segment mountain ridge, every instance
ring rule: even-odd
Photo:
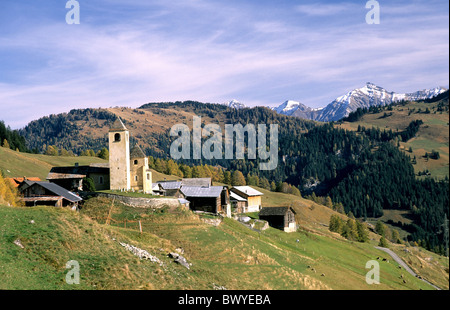
[[[347,116],[358,108],[362,108],[379,105],[387,105],[391,103],[404,100],[413,101],[429,99],[438,95],[446,91],[444,87],[438,87],[416,91],[412,93],[397,93],[388,91],[382,87],[378,86],[368,81],[365,86],[350,91],[344,95],[338,97],[323,108],[313,109],[297,101],[289,100],[272,109],[278,113],[291,116],[324,122],[333,121],[337,121]],[[290,108],[286,110],[286,106],[290,104]]]

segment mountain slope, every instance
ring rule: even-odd
[[[405,130],[412,121],[419,120],[423,122],[415,136],[406,142],[399,141],[400,149],[412,158],[415,157],[417,161],[413,164],[416,174],[428,170],[431,177],[441,179],[449,176],[449,101],[448,90],[446,95],[440,96],[441,99],[424,102],[409,102],[382,109],[373,113],[365,113],[359,120],[352,122],[346,121],[337,123],[336,126],[348,130],[357,132],[359,128],[378,128],[382,130],[397,132]],[[438,151],[440,155],[439,159],[426,158],[424,153],[432,153],[432,151]],[[418,176],[422,179],[426,176]]]

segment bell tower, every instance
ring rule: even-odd
[[[130,173],[130,157],[129,136],[129,132],[119,117],[118,117],[111,127],[108,134],[109,142],[109,155],[110,177],[110,190],[130,190],[131,186]]]

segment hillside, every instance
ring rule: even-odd
[[[78,156],[76,157],[52,156],[37,154],[23,153],[0,147],[0,169],[4,172],[6,177],[21,177],[25,176],[32,177],[38,177],[42,180],[45,180],[51,168],[55,166],[72,166],[76,163],[83,165],[87,165],[93,163],[105,163],[108,161],[95,157]]]
[[[90,202],[81,213],[47,207],[21,208],[0,207],[1,248],[0,265],[1,289],[160,289],[164,290],[197,289],[211,290],[217,287],[249,290],[272,289],[278,290],[315,289],[433,289],[428,284],[403,272],[394,261],[381,261],[381,285],[366,285],[365,278],[367,261],[390,257],[375,248],[373,242],[364,244],[349,242],[338,236],[321,235],[302,229],[297,233],[288,234],[271,228],[260,234],[251,230],[231,219],[227,219],[218,227],[207,225],[189,212],[177,210],[173,213],[130,208],[116,204],[113,213],[115,219],[141,219],[143,223],[143,235],[129,223],[126,228],[101,224],[88,217],[107,214],[111,201],[97,199]],[[444,284],[448,276],[443,269],[448,262],[428,253],[426,270],[430,272],[427,278],[439,275],[435,283]],[[64,280],[67,270],[64,265],[71,259],[80,262],[80,285],[67,285]],[[162,264],[141,260],[121,246],[119,242],[130,244],[146,251],[158,259]],[[191,265],[189,270],[175,263],[166,255],[182,247],[184,256]],[[12,242],[20,239],[23,249]],[[413,260],[424,260],[412,253]]]
[[[3,280],[0,289],[212,289],[216,286],[223,286],[229,289],[407,289],[433,289],[429,285],[405,273],[393,262],[380,262],[382,269],[382,283],[378,286],[370,286],[365,283],[365,262],[378,257],[389,259],[388,255],[374,248],[378,243],[379,236],[371,233],[369,243],[351,242],[328,230],[330,216],[337,213],[329,208],[297,196],[269,191],[257,187],[263,194],[263,206],[291,205],[297,213],[297,221],[300,226],[299,232],[290,234],[271,228],[261,233],[255,232],[231,219],[227,219],[218,227],[207,225],[192,213],[180,210],[164,210],[157,211],[131,208],[116,202],[113,209],[111,226],[105,224],[104,218],[108,215],[112,200],[96,199],[87,201],[80,213],[50,207],[20,208],[0,207],[0,254],[0,276]],[[425,250],[409,247],[405,259],[416,272],[440,287],[448,288],[448,260]],[[52,156],[24,154],[0,148],[3,160],[6,155],[10,173],[17,171],[25,161],[29,170],[46,175],[46,165],[69,164],[76,158],[60,158]],[[64,282],[66,272],[65,263],[70,260],[79,260],[81,271],[81,285],[71,286]],[[163,266],[137,258],[120,245],[118,241],[144,249],[159,259]],[[189,270],[175,263],[166,255],[180,247],[184,249],[184,255],[193,267]],[[174,179],[178,178],[153,171],[155,179]],[[390,245],[400,256],[405,246]],[[87,157],[78,161],[86,164],[100,159]],[[137,220],[142,220],[143,234],[139,234]],[[23,249],[12,242],[20,239]],[[128,222],[125,229],[123,222],[126,218]],[[402,275],[407,282],[403,284]]]
[[[405,130],[412,121],[419,120],[423,121],[416,136],[406,142],[400,141],[400,149],[406,154],[412,158],[415,156],[417,163],[413,165],[416,174],[428,170],[431,177],[442,179],[449,176],[449,122],[448,99],[448,91],[446,98],[430,102],[421,101],[395,105],[390,110],[384,109],[377,113],[371,113],[365,114],[358,121],[337,123],[337,126],[344,129],[355,131],[360,127],[370,128],[374,127],[383,130],[396,132]],[[440,159],[428,159],[424,157],[425,153],[430,153],[433,151],[438,151],[440,155]],[[420,176],[420,178],[425,178],[425,176]],[[411,147],[412,152],[409,152]]]
[[[187,101],[183,102],[149,103],[136,109],[124,108],[72,110],[68,113],[53,115],[32,122],[20,132],[26,137],[30,149],[52,145],[79,153],[87,149],[99,150],[107,145],[106,134],[112,121],[119,115],[131,133],[131,144],[139,143],[146,154],[157,158],[168,159],[170,146],[175,137],[170,137],[169,130],[173,124],[181,123],[191,127],[193,115],[201,116],[203,124],[210,123],[241,125],[278,124],[278,163],[274,170],[260,170],[258,165],[264,161],[259,158],[242,160],[238,159],[228,160],[219,159],[205,160],[184,159],[175,164],[206,165],[229,172],[241,171],[244,177],[256,176],[266,184],[266,188],[282,187],[283,182],[295,187],[305,196],[312,194],[323,197],[329,196],[334,204],[341,204],[346,213],[352,212],[357,218],[382,217],[384,210],[395,209],[414,211],[414,217],[408,237],[410,241],[422,242],[423,246],[438,253],[443,253],[445,244],[443,234],[436,234],[443,223],[444,212],[448,214],[448,181],[417,177],[412,164],[412,156],[396,147],[395,140],[383,140],[368,134],[364,135],[333,123],[319,123],[279,114],[266,108],[232,109],[224,105]],[[442,175],[448,167],[448,145],[444,143],[444,150],[440,151],[440,159],[428,159],[428,163],[443,163],[437,167],[426,166]],[[445,115],[440,106],[426,114]],[[420,127],[436,130],[432,125],[443,126],[442,119],[439,124],[424,125]],[[423,113],[418,110],[408,112],[411,118]],[[389,117],[382,115],[380,120],[389,123]],[[423,143],[434,141],[424,137]],[[165,169],[157,170],[168,173],[168,164]],[[415,144],[416,152],[420,152],[420,148]],[[429,136],[439,137],[430,131]]]

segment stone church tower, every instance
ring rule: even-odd
[[[118,117],[109,130],[109,155],[110,177],[110,190],[131,190],[130,169],[129,134],[129,132],[119,117]]]
[[[148,160],[141,148],[137,145],[130,151],[129,132],[119,117],[118,117],[109,130],[109,155],[110,177],[110,190],[124,190],[143,191],[141,192],[152,194],[152,174],[148,165]]]

